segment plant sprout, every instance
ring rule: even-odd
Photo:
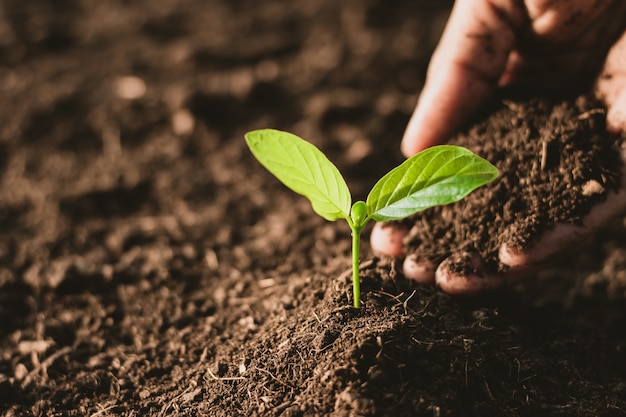
[[[270,129],[250,131],[245,136],[248,147],[262,165],[290,189],[308,198],[315,212],[328,221],[346,220],[352,232],[353,303],[356,308],[361,307],[359,267],[360,237],[363,229],[370,220],[379,221],[399,220],[426,209],[459,201],[477,188],[494,180],[499,173],[496,167],[467,149],[458,146],[442,145],[429,148],[411,157],[382,177],[374,186],[365,201],[356,201],[353,205],[350,192],[344,179],[335,165],[315,146],[291,133]]]

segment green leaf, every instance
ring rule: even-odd
[[[494,180],[499,174],[497,168],[485,160],[465,148],[447,145],[442,145],[429,148],[413,156],[381,178],[373,188],[367,199],[367,204],[371,217],[377,221],[395,220],[401,219],[428,208],[459,201],[477,188]]]
[[[350,214],[351,196],[345,181],[338,170],[317,147],[290,133],[271,129],[249,131],[245,136],[248,146],[253,154],[265,168],[278,178],[287,187],[309,199],[315,212],[329,221],[334,221],[341,218],[348,218]]]

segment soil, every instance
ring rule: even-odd
[[[597,203],[604,201],[608,192],[618,190],[621,179],[620,136],[608,134],[605,128],[605,111],[600,103],[588,97],[582,96],[570,101],[553,102],[547,99],[518,102],[505,101],[468,129],[451,139],[451,143],[469,148],[502,169],[500,175],[490,186],[475,192],[459,203],[435,208],[401,221],[411,228],[406,241],[409,252],[438,264],[445,258],[458,253],[478,253],[485,261],[483,273],[496,273],[507,268],[498,262],[498,248],[505,242],[522,248],[532,246],[543,232],[551,229],[555,223],[581,224],[584,215]]]
[[[401,160],[398,143],[422,84],[428,59],[444,25],[451,3],[438,1],[266,1],[253,4],[231,0],[183,0],[178,2],[65,0],[61,2],[7,0],[0,7],[0,379],[0,416],[423,416],[626,416],[626,334],[626,229],[620,218],[586,247],[514,287],[472,298],[455,298],[405,279],[396,260],[373,258],[364,242],[362,272],[363,309],[350,308],[350,240],[347,225],[326,222],[313,214],[309,202],[284,188],[253,159],[243,141],[244,132],[265,126],[292,131],[318,145],[345,174],[355,198],[363,199],[372,183]],[[446,251],[473,248],[489,259],[497,240],[507,236],[527,245],[556,218],[575,222],[602,193],[617,186],[617,139],[604,134],[601,107],[585,97],[558,101],[504,102],[455,139],[492,159],[504,175],[463,203],[443,208],[456,219],[441,247]],[[415,228],[410,245],[434,258],[444,255]],[[484,212],[493,222],[461,217],[470,207],[494,207]],[[602,192],[583,199],[578,191],[591,179],[601,184]],[[435,231],[449,226],[435,211],[422,214]],[[550,154],[541,165],[543,145]]]

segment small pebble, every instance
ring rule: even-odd
[[[603,193],[605,189],[604,188],[598,181],[592,179],[584,183],[582,187],[582,194],[585,196],[590,196],[595,194],[599,194]]]
[[[172,128],[175,134],[179,136],[184,136],[188,135],[193,132],[195,125],[195,119],[191,112],[186,109],[180,109],[173,113],[171,119]]]
[[[25,365],[21,363],[17,363],[14,369],[14,376],[16,380],[20,381],[24,379],[28,374],[29,371]]]
[[[54,343],[50,340],[40,340],[38,341],[21,341],[18,346],[18,351],[23,355],[34,353],[43,353]]]
[[[116,79],[114,83],[114,90],[116,95],[120,98],[128,100],[133,100],[138,99],[144,96],[146,92],[146,86],[145,82],[141,78],[134,76],[123,76]]]

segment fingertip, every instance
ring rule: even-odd
[[[625,90],[622,95],[615,100],[607,110],[606,123],[606,127],[609,132],[613,134],[618,134],[626,131],[626,86]]]
[[[409,123],[402,139],[400,149],[403,155],[407,158],[409,158],[423,149],[418,134],[417,129],[413,128],[414,123],[412,118]]]
[[[442,115],[436,112],[431,102],[433,99],[429,98],[429,85],[427,85],[421,95],[417,105],[404,133],[401,144],[401,151],[404,156],[408,158],[425,149],[443,142],[447,139],[447,133],[442,128]]]
[[[406,277],[415,281],[421,284],[435,284],[435,274],[436,266],[431,262],[423,258],[416,254],[411,254],[404,259],[403,266],[403,272]]]
[[[436,271],[436,283],[442,291],[452,295],[471,295],[479,293],[502,286],[504,282],[500,276],[486,274],[482,258],[477,253],[466,252],[455,254],[444,260],[439,266]]]
[[[517,245],[513,244],[509,242],[504,242],[500,247],[498,253],[499,259],[502,264],[507,266],[513,268],[521,267],[530,263],[530,261],[527,253],[526,253]]]
[[[400,259],[404,253],[404,238],[408,233],[408,228],[404,225],[393,223],[376,223],[373,228],[370,237],[371,248],[374,253],[378,255],[385,255]]]

